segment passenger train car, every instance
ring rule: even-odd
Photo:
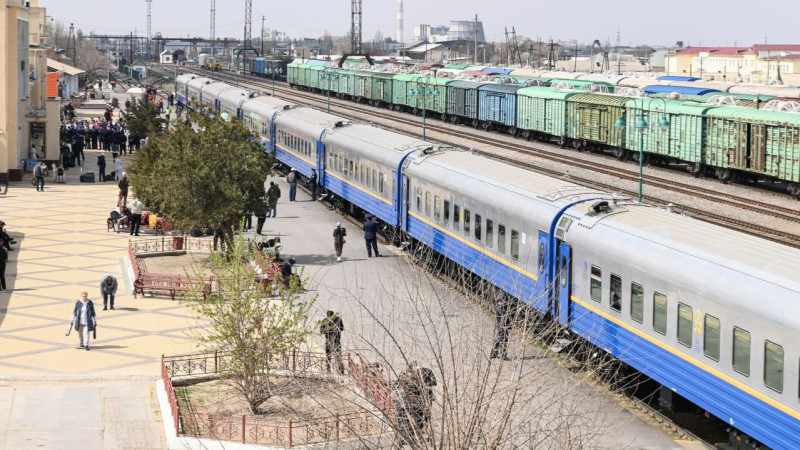
[[[645,119],[651,131],[657,132],[658,123],[649,119],[660,110],[693,110],[680,106],[688,96],[695,103],[705,102],[722,94],[735,98],[710,101],[698,124],[695,116],[685,118],[681,113],[671,114],[668,122],[671,136],[691,134],[706,136],[714,134],[707,124],[715,122],[707,117],[715,107],[723,105],[757,110],[769,96],[750,95],[751,102],[741,96],[745,86],[700,81],[677,77],[660,79],[554,72],[511,71],[509,80],[514,83],[500,83],[490,77],[497,76],[500,68],[466,68],[461,74],[472,73],[469,69],[481,69],[486,76],[467,81],[413,74],[393,74],[293,63],[288,65],[288,82],[292,86],[414,113],[424,112],[431,117],[531,138],[557,142],[561,145],[607,152],[621,159],[635,159],[639,155],[637,121],[631,119],[632,112]],[[767,182],[775,185],[800,199],[800,139],[800,113],[782,111],[777,114],[762,114],[756,119],[743,112],[738,123],[731,125],[742,129],[743,144],[729,143],[729,154],[725,161],[708,152],[712,143],[702,142],[697,151],[662,152],[650,153],[651,148],[645,149],[651,162],[662,164],[682,164],[693,173],[713,175],[725,181]],[[647,92],[644,108],[637,107],[643,100],[614,93],[631,89]],[[542,125],[542,123],[565,123],[564,132],[553,134],[543,130],[556,127]],[[525,83],[536,81],[552,88],[550,92],[527,88]],[[774,164],[750,164],[748,154],[763,152],[758,158]],[[531,102],[551,104],[553,109],[530,108]],[[769,136],[765,138],[772,145],[763,145],[761,126]],[[796,95],[800,89],[780,88],[785,92]],[[353,79],[358,80],[363,89],[351,87]],[[620,122],[631,125],[620,129],[614,127]],[[377,90],[376,84],[390,87]],[[676,100],[671,98],[674,94],[683,94]],[[688,129],[687,123],[701,127]]]
[[[278,161],[307,174],[313,166],[320,175],[320,185],[354,207],[378,216],[389,228],[404,234],[418,248],[429,248],[503,290],[581,338],[759,442],[773,448],[800,448],[800,275],[800,251],[626,199],[534,173],[462,151],[425,142],[261,95],[238,105],[245,124],[263,139]],[[179,98],[193,98],[189,90],[198,85],[190,74],[178,78]],[[221,104],[219,110],[237,106]]]

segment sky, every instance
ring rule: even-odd
[[[671,0],[658,2],[645,0],[614,0],[602,2],[585,0],[506,0],[500,3],[483,0],[404,0],[404,41],[410,41],[416,24],[447,25],[452,20],[473,20],[476,14],[483,23],[487,41],[504,42],[504,28],[515,28],[517,35],[535,39],[576,40],[588,44],[597,39],[615,44],[618,30],[622,46],[642,44],[672,46],[678,41],[694,46],[749,46],[756,43],[800,44],[800,34],[796,30],[796,19],[800,14],[800,0]],[[350,28],[350,0],[253,0],[253,37],[258,36],[265,15],[265,27],[285,32],[292,38],[318,38],[326,31],[335,36],[345,34]],[[86,32],[93,31],[97,34],[127,34],[133,31],[146,34],[146,0],[39,0],[39,4],[47,9],[49,15]],[[152,0],[152,30],[166,37],[209,36],[210,0]],[[371,41],[379,31],[386,37],[395,37],[397,0],[362,0],[362,40]],[[239,38],[243,35],[245,0],[216,0],[216,36]]]

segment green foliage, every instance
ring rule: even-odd
[[[252,133],[237,120],[227,122],[194,113],[191,118],[196,121],[197,133],[190,125],[178,123],[162,136],[151,138],[150,143],[139,151],[128,170],[132,187],[147,207],[156,213],[165,216],[176,229],[186,230],[197,227],[230,230],[238,224],[244,212],[256,210],[265,194],[264,182],[272,166],[272,158],[266,154],[258,141],[253,139]]]
[[[142,94],[140,98],[132,102],[130,106],[124,114],[128,130],[132,133],[141,137],[150,136],[155,136],[157,132],[163,128],[166,120],[161,118],[157,107],[151,102],[147,100],[146,94]]]
[[[208,350],[215,350],[225,355],[219,369],[223,378],[233,385],[246,401],[254,415],[261,412],[261,405],[271,397],[271,370],[281,367],[281,361],[305,342],[311,331],[307,328],[309,311],[316,300],[316,295],[306,295],[297,276],[288,288],[281,287],[279,296],[271,297],[259,282],[250,262],[254,254],[251,244],[241,235],[237,235],[226,253],[212,253],[211,271],[215,283],[214,292],[205,302],[200,291],[188,295],[189,304],[203,320],[205,326],[193,330],[194,334]],[[200,268],[194,268],[197,275],[201,273]]]

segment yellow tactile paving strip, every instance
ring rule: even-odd
[[[198,347],[184,332],[196,324],[186,307],[166,297],[133,298],[130,274],[125,273],[128,235],[106,231],[106,218],[117,202],[117,183],[79,183],[80,168],[72,168],[67,171],[67,184],[58,184],[46,179],[45,192],[36,192],[29,180],[11,185],[7,194],[0,197],[0,219],[6,222],[7,229],[17,241],[9,255],[6,276],[9,289],[0,292],[0,378],[54,377],[72,376],[98,378],[106,376],[158,376],[160,354],[172,355],[196,351]],[[92,342],[92,352],[77,349],[77,337],[74,332],[68,337],[64,336],[74,303],[85,289],[96,306],[98,317],[98,339]],[[102,311],[102,298],[99,293],[99,281],[109,272],[117,277],[121,285],[116,300],[116,310]],[[96,162],[98,152],[86,151],[87,169],[97,173]]]

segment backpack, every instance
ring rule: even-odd
[[[290,171],[287,175],[286,177],[286,181],[289,183],[294,183],[296,179],[296,174],[294,171]]]

